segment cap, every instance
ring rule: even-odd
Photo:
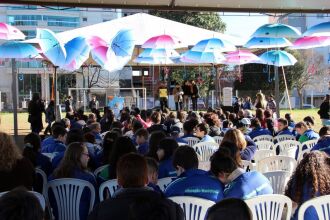
[[[171,126],[171,130],[170,128],[171,134],[177,134],[181,132],[181,129],[177,126]]]
[[[241,123],[245,125],[251,125],[251,122],[249,118],[243,118],[242,120],[241,118]]]

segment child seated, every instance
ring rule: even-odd
[[[149,150],[148,139],[149,134],[147,130],[143,128],[141,128],[137,130],[135,134],[136,139],[136,143],[138,144],[137,150],[139,154],[145,155],[148,151]]]
[[[157,185],[158,181],[158,165],[157,161],[153,158],[149,157],[146,157],[147,166],[148,174],[148,184],[147,186],[151,188],[155,191],[161,193],[159,194],[163,194],[163,193],[159,186]]]

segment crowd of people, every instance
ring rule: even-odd
[[[39,135],[41,129],[32,128],[32,132],[24,138],[23,153],[7,133],[0,132],[0,192],[12,191],[0,198],[0,219],[19,219],[24,211],[12,213],[8,207],[26,209],[34,205],[34,209],[30,219],[43,219],[35,217],[41,215],[33,197],[17,187],[23,186],[28,190],[36,189],[35,168],[40,168],[48,175],[48,181],[63,178],[75,178],[90,182],[98,193],[99,184],[116,178],[120,187],[113,196],[101,202],[97,198],[92,212],[88,214],[90,194],[84,194],[81,204],[80,219],[183,219],[182,208],[167,198],[174,196],[191,196],[207,199],[217,203],[209,210],[207,219],[219,219],[224,216],[231,219],[252,219],[251,214],[243,200],[265,194],[272,194],[273,190],[269,181],[261,172],[242,169],[242,160],[252,161],[258,145],[252,139],[260,135],[291,135],[301,143],[317,138],[318,142],[300,162],[287,185],[285,193],[298,207],[310,198],[330,194],[330,157],[330,126],[324,126],[318,133],[313,130],[314,118],[308,115],[301,122],[295,122],[289,113],[283,118],[275,118],[270,103],[265,101],[263,94],[258,94],[255,113],[240,106],[237,113],[224,112],[221,108],[214,109],[210,108],[206,112],[158,110],[141,110],[137,108],[130,109],[126,107],[120,112],[120,117],[116,118],[112,110],[106,107],[102,117],[96,112],[86,115],[81,110],[75,113],[68,111],[66,117],[59,121],[52,121],[50,129],[51,135],[41,140]],[[186,141],[186,137],[197,137],[202,142],[215,142],[214,136],[223,136],[218,150],[210,157],[210,170],[199,170],[199,158],[195,150]],[[173,177],[172,181],[163,192],[157,185],[158,178]],[[23,197],[32,201],[27,206],[11,203]],[[315,210],[310,208],[304,219],[315,219]],[[94,176],[93,170],[107,164],[98,176]],[[52,207],[56,206],[53,198],[49,198]],[[53,154],[52,160],[43,154]],[[41,119],[31,118],[32,121]],[[297,217],[295,212],[293,218]]]

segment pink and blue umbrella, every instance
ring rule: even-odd
[[[277,38],[259,37],[252,37],[244,46],[244,47],[249,48],[280,48],[292,46],[292,43],[285,38]]]
[[[145,42],[141,47],[144,48],[158,49],[167,48],[175,48],[180,47],[177,45],[180,45],[181,41],[177,41],[177,42],[169,35],[163,34],[165,35],[161,35],[152,37]]]
[[[178,52],[173,49],[167,49],[163,48],[159,49],[155,49],[147,48],[148,49],[143,49],[145,50],[141,53],[140,53],[138,57],[149,57],[162,58],[166,57],[171,58],[179,57],[180,56]]]
[[[224,64],[237,65],[243,65],[249,63],[263,63],[261,59],[257,56],[249,51],[245,50],[237,50],[239,51],[231,52],[230,52],[226,54],[225,55],[226,60],[223,61]]]
[[[14,58],[21,59],[37,57],[39,55],[39,51],[33,46],[30,44],[22,42],[16,41],[8,41],[10,42],[6,42],[0,45],[0,58]]]
[[[93,36],[88,40],[89,42],[89,44],[92,49],[91,48],[91,53],[92,57],[95,61],[96,62],[102,66],[104,66],[107,61],[107,52],[109,48],[106,42],[101,38],[97,36]]]
[[[306,36],[330,36],[330,21],[328,22],[324,22],[313,26],[308,29],[303,35]]]
[[[329,46],[330,44],[330,36],[304,36],[306,37],[299,38],[294,42],[292,47],[290,48],[293,49],[308,49],[312,48]]]
[[[228,41],[223,39],[217,38],[212,38],[208,39],[205,39],[201,41],[199,41],[192,49],[191,47],[191,51],[203,52],[207,52],[222,51],[220,52],[229,51],[236,51],[236,49],[235,45]]]
[[[295,57],[287,52],[286,51],[276,50],[273,50],[266,52],[261,55],[260,54],[260,59],[266,64],[277,66],[290,66],[294,65],[297,61]]]
[[[145,64],[156,65],[161,65],[172,64],[174,63],[173,60],[167,57],[138,57],[134,59],[134,62],[137,63]]]
[[[254,32],[252,36],[255,37],[280,38],[285,37],[294,38],[298,38],[301,34],[301,32],[297,29],[296,28],[285,24],[276,23],[274,24],[267,24],[263,25],[260,27]]]
[[[18,29],[17,28],[12,26],[5,23],[0,22],[0,39],[7,40],[23,40],[25,39],[25,35]]]

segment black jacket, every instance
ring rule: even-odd
[[[318,113],[319,114],[321,119],[330,119],[329,112],[329,102],[324,101],[321,105],[320,107],[320,111],[319,109]]]
[[[116,192],[113,198],[108,199],[98,204],[90,214],[87,220],[103,220],[105,219],[118,220],[183,220],[184,218],[183,212],[179,205],[163,197],[158,193],[150,189],[146,188],[132,188],[130,189],[122,189]]]

